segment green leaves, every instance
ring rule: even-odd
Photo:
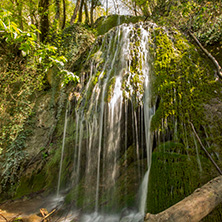
[[[33,111],[35,103],[34,99],[35,97],[34,93],[42,89],[49,69],[55,70],[55,80],[59,90],[60,88],[71,81],[78,82],[79,78],[73,73],[67,70],[66,67],[67,60],[62,50],[58,47],[48,44],[43,44],[39,42],[37,34],[41,32],[34,25],[30,25],[26,31],[20,29],[17,23],[13,21],[12,13],[8,11],[0,9],[0,40],[3,44],[5,48],[1,48],[0,58],[2,62],[0,68],[0,81],[1,85],[0,90],[0,126],[0,154],[2,161],[0,168],[4,170],[1,174],[1,185],[7,185],[14,184],[18,177],[18,168],[26,157],[25,151],[25,143],[27,134],[24,131],[25,125],[29,121],[30,115]],[[46,153],[42,155],[46,159]]]
[[[61,72],[59,72],[63,75],[63,79],[61,85],[64,86],[70,82],[71,81],[75,82],[79,82],[80,81],[79,77],[75,74],[66,70],[61,70]]]
[[[17,24],[12,20],[12,13],[8,11],[4,10],[3,10],[1,11],[0,12],[0,30],[3,32],[2,37],[8,44],[13,45],[19,45],[19,50],[21,50],[23,56],[25,57],[35,50],[36,48],[37,41],[37,37],[36,33],[40,31],[33,25],[30,26],[30,31],[23,31],[19,29]]]
[[[12,44],[19,45],[19,49],[23,57],[29,56],[30,60],[32,57],[35,61],[37,67],[39,64],[42,68],[43,72],[47,72],[49,68],[54,67],[58,69],[61,76],[61,84],[64,85],[71,81],[78,82],[79,80],[76,75],[69,71],[65,70],[65,64],[67,60],[64,55],[60,55],[56,47],[49,44],[46,45],[38,42],[36,33],[41,33],[34,24],[30,25],[30,31],[23,31],[19,29],[17,24],[12,21],[11,12],[4,10],[0,12],[0,27],[3,33],[3,38],[8,44]]]

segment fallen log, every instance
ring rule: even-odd
[[[147,213],[144,219],[144,222],[197,222],[206,216],[217,206],[222,202],[222,176],[219,176],[209,182],[200,188],[196,189],[192,194],[176,204],[162,212],[155,215]]]

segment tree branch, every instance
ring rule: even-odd
[[[192,128],[194,133],[198,140],[202,148],[210,160],[216,168],[220,174],[221,176],[222,174],[222,172],[218,165],[216,163],[211,156],[204,146],[199,137],[195,129],[193,124],[190,122]]]
[[[202,46],[202,45],[194,35],[195,34],[193,34],[189,31],[190,36],[191,36],[201,49],[213,63],[215,65],[217,72],[218,77],[221,79],[222,79],[222,70],[218,62],[210,53],[211,52],[207,52],[209,51]]]
[[[8,221],[1,213],[0,216],[4,219],[5,219],[6,222],[8,222]]]

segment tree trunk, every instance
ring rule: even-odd
[[[109,0],[106,0],[106,16],[108,16],[108,3],[109,5],[108,1]]]
[[[56,20],[60,20],[60,0],[55,0],[56,11],[55,20],[56,22]]]
[[[194,191],[195,192],[178,203],[158,214],[154,215],[148,213],[143,221],[146,222],[197,222],[206,216],[217,206],[222,202],[222,175],[216,178],[208,182],[208,183]]]
[[[37,12],[35,3],[31,0],[29,0],[28,4],[29,8],[29,15],[31,19],[31,24],[35,25],[38,29],[39,26],[39,23],[37,17],[36,19],[36,14]]]
[[[134,7],[134,12],[135,16],[137,16],[137,12],[136,8],[137,8],[136,2],[135,0]]]
[[[84,3],[85,16],[86,18],[85,23],[88,24],[89,22],[89,15],[88,11],[87,0],[85,0]]]
[[[65,0],[63,0],[63,16],[62,29],[66,28],[65,27],[66,19],[66,4]]]
[[[94,0],[91,0],[91,4],[90,13],[90,21],[92,27],[94,23],[93,17],[94,5]]]
[[[48,34],[49,28],[48,9],[49,11],[49,0],[40,0],[39,5],[40,24],[40,30],[41,32],[40,37],[40,41],[43,42],[45,41]]]
[[[70,25],[74,24],[74,22],[77,16],[77,12],[78,13],[81,2],[81,0],[77,0],[77,1],[73,14],[71,18]]]
[[[35,25],[34,24],[36,25],[34,21],[34,12],[32,4],[33,4],[31,0],[29,0],[29,15],[31,19],[31,24]]]
[[[84,0],[82,0],[81,3],[79,13],[78,23],[79,21],[81,24],[82,20],[82,15],[84,3]]]
[[[16,5],[18,13],[18,17],[19,25],[20,29],[23,30],[23,17],[22,12],[23,6],[22,2],[19,2],[16,0]]]

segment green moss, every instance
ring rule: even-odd
[[[176,142],[170,141],[166,141],[168,142],[162,143],[156,148],[159,152],[168,152],[181,153],[185,154],[184,149],[185,151],[185,148],[183,144]]]
[[[86,197],[84,191],[84,186],[80,181],[80,183],[72,188],[66,196],[65,199],[65,203],[67,204],[71,204],[75,206],[76,207],[81,208],[85,210],[94,210],[95,205],[94,200],[95,196],[95,193],[93,193],[93,196],[88,196]],[[88,203],[86,203],[86,199],[85,198],[91,199],[92,201]]]
[[[100,35],[102,35],[109,31],[112,28],[118,25],[125,23],[129,24],[130,23],[135,23],[141,21],[143,21],[144,18],[143,17],[135,16],[123,16],[115,15],[111,15],[107,17],[102,17],[96,21],[95,26],[96,31],[97,29],[97,34]]]
[[[25,177],[27,176],[22,177],[19,183],[19,185],[16,191],[16,193],[14,197],[15,199],[23,196],[28,195],[32,193],[34,193],[41,190],[45,188],[47,182],[46,177],[46,175],[44,171],[41,172],[36,174],[32,174],[32,176],[30,177]]]
[[[207,216],[200,221],[202,222],[217,222],[222,220],[222,208],[221,204],[219,205],[209,214]]]
[[[49,155],[50,159],[48,162],[45,167],[46,171],[47,185],[48,190],[50,188],[54,188],[57,184],[59,168],[59,165],[61,157],[61,149],[58,149],[58,147],[55,151],[51,152],[50,157]]]
[[[212,176],[209,171],[210,161],[201,156],[201,159],[203,170],[202,174],[199,170],[196,158],[195,156],[188,156],[183,154],[162,152],[154,152],[152,156],[152,163],[150,175],[148,193],[147,208],[148,212],[153,213],[158,213],[166,209],[184,198],[189,195],[197,188],[206,183]]]
[[[175,31],[167,35],[160,27],[155,30],[155,39],[154,39],[156,51],[154,57],[154,69],[155,81],[153,85],[154,93],[161,98],[159,106],[152,120],[152,130],[158,130],[162,128],[162,123],[167,122],[168,126],[172,125],[173,129],[173,120],[177,119],[177,121],[188,125],[189,121],[195,122],[197,128],[201,124],[203,115],[203,108],[201,104],[206,102],[215,95],[214,90],[218,87],[212,75],[212,70],[209,64],[202,58],[191,44],[179,33]]]
[[[107,89],[105,101],[108,101],[108,103],[111,99],[113,94],[114,86],[115,88],[116,77],[114,76],[110,78],[108,83],[107,86],[108,84]]]

